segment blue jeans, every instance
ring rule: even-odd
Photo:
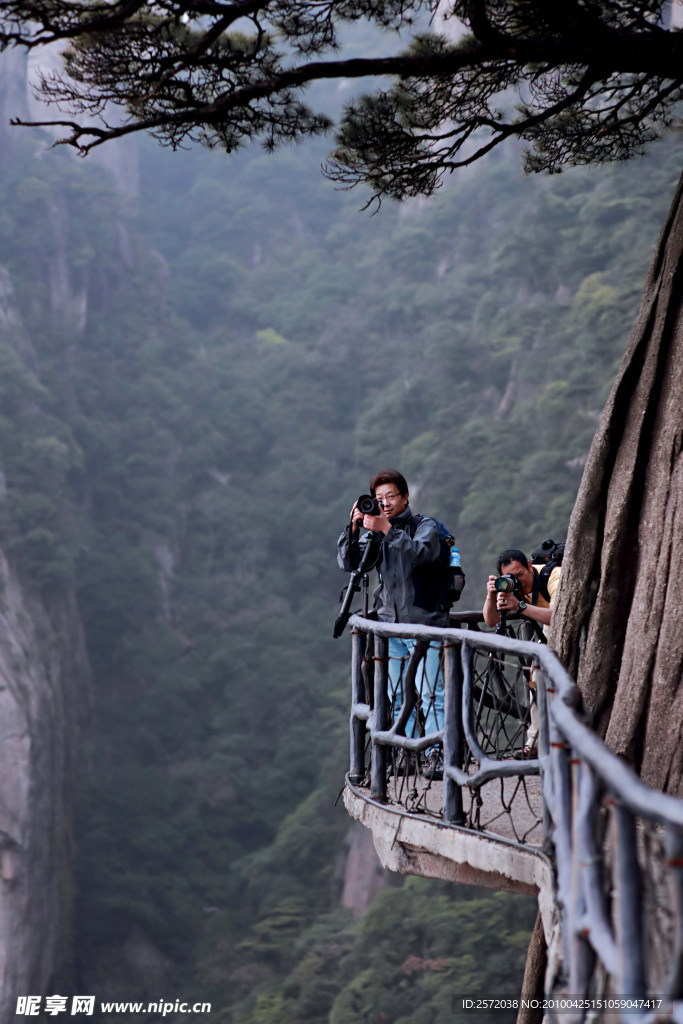
[[[444,682],[439,663],[440,643],[432,642],[419,665],[416,677],[417,703],[410,716],[405,728],[406,737],[414,737],[419,734],[416,716],[417,707],[421,707],[425,722],[425,735],[442,729],[444,724]],[[409,658],[417,641],[390,637],[388,643],[390,696],[393,700],[393,721],[397,721],[403,702],[403,680]]]

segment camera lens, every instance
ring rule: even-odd
[[[516,579],[510,575],[505,575],[495,579],[495,589],[500,592],[514,592],[516,584]]]
[[[361,495],[357,502],[357,507],[363,515],[377,516],[380,512],[380,506],[376,499],[370,495]]]

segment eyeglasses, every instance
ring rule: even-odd
[[[389,500],[393,500],[401,495],[397,492],[395,493],[386,494],[377,496],[377,500],[381,503],[382,501]]]

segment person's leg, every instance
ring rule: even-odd
[[[539,732],[538,713],[538,709],[536,701],[536,692],[534,688],[530,692],[530,722],[527,729],[524,748],[524,752],[532,756],[536,756],[538,747],[538,736]]]
[[[425,736],[436,732],[444,727],[444,707],[445,699],[444,680],[441,657],[441,645],[434,641],[427,650],[422,667],[422,705],[425,722]],[[443,777],[443,751],[441,745],[434,745],[425,751],[424,776],[431,781],[440,781]]]
[[[392,708],[392,722],[397,722],[404,700],[405,688],[404,680],[409,658],[414,646],[414,641],[390,637],[388,643],[389,669],[389,696]],[[408,754],[404,749],[398,751],[394,748],[389,773],[400,776],[415,774],[417,769],[417,756]],[[416,719],[416,709],[414,709],[409,718],[404,731],[407,737],[417,736]]]
[[[421,700],[425,723],[425,735],[441,730],[444,725],[444,707],[445,697],[444,680],[441,662],[441,646],[439,642],[431,642],[419,671],[418,677],[422,684],[421,688]]]
[[[398,638],[390,637],[388,643],[388,650],[389,664],[388,668],[389,682],[389,697],[392,708],[392,723],[398,719],[404,698],[404,678],[409,657],[412,649],[409,645],[413,642]],[[406,735],[410,735],[408,728],[406,728]]]

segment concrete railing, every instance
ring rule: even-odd
[[[545,856],[551,865],[552,911],[544,920],[549,952],[546,992],[575,1000],[574,1020],[615,1009],[625,1019],[683,1012],[683,803],[683,801],[647,787],[626,763],[612,754],[583,718],[579,691],[550,647],[479,631],[473,612],[469,629],[381,623],[353,616],[352,694],[349,787],[373,808],[373,822],[394,811],[419,822],[424,836],[427,822],[486,840],[498,836],[511,850],[525,848]],[[409,726],[420,703],[420,671],[425,704],[425,653],[429,645],[439,645],[445,691],[442,718],[429,733]],[[538,705],[538,757],[518,760],[530,703],[518,691],[533,675]],[[389,639],[415,642],[401,675],[400,713],[396,716],[389,662]],[[418,759],[436,748],[443,751],[443,782],[419,776]],[[493,785],[499,789],[503,818],[483,821],[476,811],[492,806],[484,793]],[[513,803],[527,804],[527,833],[514,827]],[[495,675],[499,692],[486,704],[487,687]],[[404,750],[404,775],[398,776],[396,755]],[[409,775],[405,755],[415,760]]]

